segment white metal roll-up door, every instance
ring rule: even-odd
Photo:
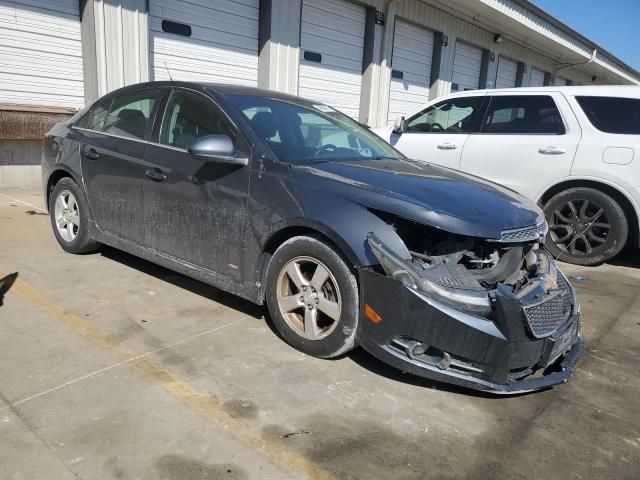
[[[529,86],[534,87],[539,87],[544,86],[545,72],[542,71],[534,68],[531,71],[531,75],[530,79]]]
[[[84,91],[79,4],[79,0],[19,0],[0,2],[0,103],[52,107],[80,107],[84,105]]]
[[[327,104],[358,120],[361,94],[366,8],[341,0],[303,0],[301,19],[301,44],[299,78],[299,95]]]
[[[428,101],[431,72],[434,36],[433,32],[417,27],[397,19],[395,23],[392,58],[392,75],[390,87],[388,122],[393,123],[398,116],[405,115]]]
[[[557,77],[554,83],[554,86],[566,86],[567,84],[567,79],[561,77]]]
[[[499,56],[495,84],[495,88],[512,88],[516,86],[517,68],[517,62],[514,61],[502,56]]]
[[[455,49],[452,82],[452,91],[460,91],[478,89],[480,79],[482,58],[482,49],[463,42],[457,41]]]
[[[150,28],[151,71],[153,80],[178,80],[229,83],[252,86],[257,86],[258,65],[259,0],[149,0]],[[163,30],[163,20],[174,22],[190,27],[191,35],[187,36],[167,32]]]

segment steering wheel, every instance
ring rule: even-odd
[[[318,148],[314,151],[313,156],[318,156],[325,152],[330,153],[334,152],[338,149],[335,145],[331,144],[327,144]]]
[[[431,131],[440,131],[440,132],[444,130],[444,128],[438,123],[435,123],[431,124]]]

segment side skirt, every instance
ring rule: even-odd
[[[174,257],[122,239],[114,235],[99,230],[94,222],[90,222],[90,234],[96,241],[131,254],[214,287],[238,296],[261,306],[263,302],[259,286],[240,283],[210,270],[202,268]]]

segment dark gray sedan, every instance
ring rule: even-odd
[[[548,227],[540,210],[518,194],[475,177],[408,159],[365,128],[327,105],[273,92],[220,85],[173,82],[155,82],[126,87],[109,94],[47,134],[43,160],[43,183],[55,236],[64,250],[73,253],[88,253],[105,243],[260,304],[266,302],[275,326],[286,341],[303,352],[323,358],[337,357],[360,345],[384,361],[406,372],[473,388],[508,393],[538,389],[566,381],[583,348],[578,301],[574,291],[542,244]]]

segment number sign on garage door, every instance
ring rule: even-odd
[[[500,55],[499,57],[496,75],[495,88],[512,88],[516,86],[517,68],[517,62],[514,61]]]
[[[301,51],[299,75],[299,95],[325,103],[356,119],[358,118],[361,92],[365,27],[365,8],[342,0],[303,0],[301,20]]]
[[[534,68],[532,68],[529,86],[534,87],[539,87],[544,86],[545,74],[545,72]]]
[[[189,0],[150,0],[150,38],[152,78],[156,80],[184,80],[239,84],[253,86],[257,85],[258,65],[259,0]]]
[[[398,116],[405,115],[421,105],[427,102],[430,84],[434,37],[433,32],[417,27],[400,20],[396,20],[394,34],[392,57],[392,71],[390,88],[388,122],[393,123]]]
[[[482,59],[482,50],[476,47],[457,40],[455,50],[452,83],[452,91],[460,91],[478,89],[480,80]]]

